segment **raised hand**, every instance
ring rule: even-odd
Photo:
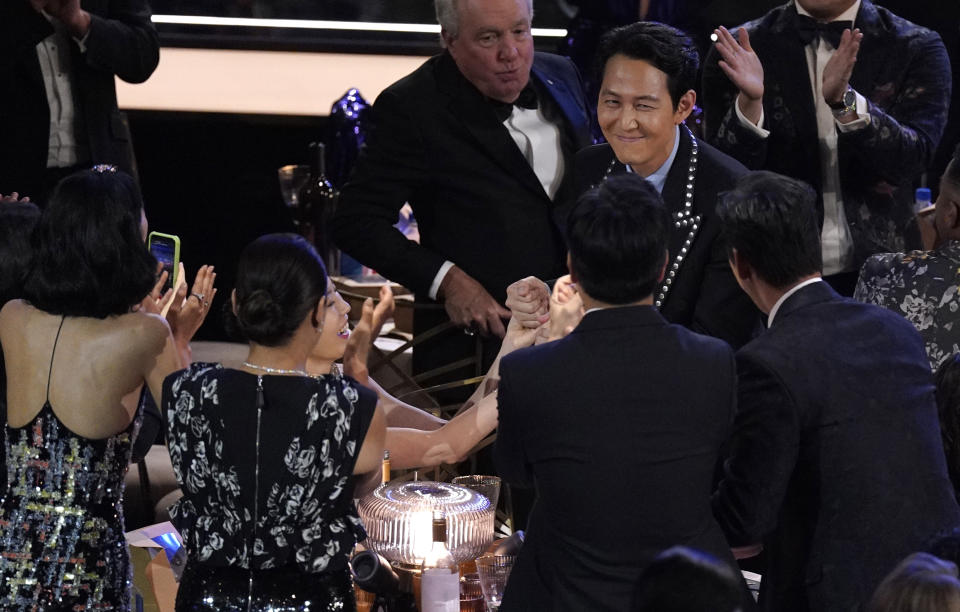
[[[506,334],[503,321],[511,316],[511,312],[502,306],[475,280],[458,267],[454,265],[447,273],[440,285],[439,295],[443,300],[446,311],[452,322],[460,326],[484,335],[494,335],[501,338]]]
[[[369,380],[368,359],[371,347],[378,336],[383,325],[393,315],[395,304],[392,291],[389,286],[385,285],[380,289],[379,301],[375,307],[372,297],[365,299],[361,309],[361,316],[352,330],[344,351],[343,360],[343,369],[344,373],[354,378],[361,384],[367,385]]]
[[[540,344],[558,339],[567,335],[578,325],[584,314],[582,299],[569,274],[557,279],[550,300],[550,318],[548,323],[542,326],[538,331],[535,343]]]
[[[842,33],[839,45],[824,67],[823,73],[822,92],[825,102],[835,105],[841,102],[843,95],[847,89],[857,57],[863,35],[860,29],[848,30]]]
[[[174,297],[166,316],[175,339],[180,345],[189,343],[205,319],[217,290],[214,286],[216,277],[213,266],[203,265],[198,271],[188,296],[186,282],[179,283]],[[185,279],[185,269],[181,261],[180,266],[180,275]]]
[[[80,6],[80,0],[30,0],[30,3],[35,10],[45,12],[65,25],[73,36],[81,38],[86,34],[90,26],[91,16]]]
[[[0,194],[0,203],[25,202],[30,202],[30,197],[24,197],[20,198],[18,192],[13,192],[10,194],[5,196],[2,194]]]
[[[757,55],[750,44],[749,35],[744,27],[740,29],[736,39],[725,27],[721,26],[714,31],[715,47],[722,58],[718,64],[730,80],[739,89],[738,103],[740,110],[746,118],[755,124],[759,122],[762,112],[762,100],[764,92],[764,76],[763,67]]]
[[[550,290],[544,282],[532,276],[513,282],[507,289],[506,307],[511,311],[512,316],[517,322],[526,327],[535,329],[549,319]]]

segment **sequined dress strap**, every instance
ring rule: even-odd
[[[55,340],[51,354],[50,362],[48,370],[48,379],[46,387],[46,391],[45,406],[49,406],[50,402],[49,393],[52,376],[52,369],[54,361],[56,349],[65,319],[65,314],[61,319],[55,339]]]

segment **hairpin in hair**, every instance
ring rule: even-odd
[[[110,164],[96,164],[90,169],[99,174],[109,173],[113,174],[117,172],[117,166]]]

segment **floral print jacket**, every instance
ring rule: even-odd
[[[878,254],[868,259],[863,266],[854,296],[857,300],[882,306],[901,314],[915,326],[923,338],[930,364],[933,371],[947,357],[960,351],[960,241],[949,241],[936,250]]]
[[[163,391],[163,410],[173,468],[185,496],[171,509],[171,519],[182,535],[191,561],[213,565],[265,569],[295,565],[301,572],[314,573],[343,568],[356,542],[366,537],[353,504],[350,480],[356,458],[377,404],[375,393],[340,375],[316,377],[256,375],[214,364],[197,363],[166,378]],[[258,420],[257,381],[262,380],[264,403]]]

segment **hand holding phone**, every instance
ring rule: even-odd
[[[164,292],[176,286],[180,272],[180,241],[178,236],[157,232],[151,232],[148,237],[148,248],[154,256],[163,266],[163,270],[167,272],[167,279],[163,289]]]

